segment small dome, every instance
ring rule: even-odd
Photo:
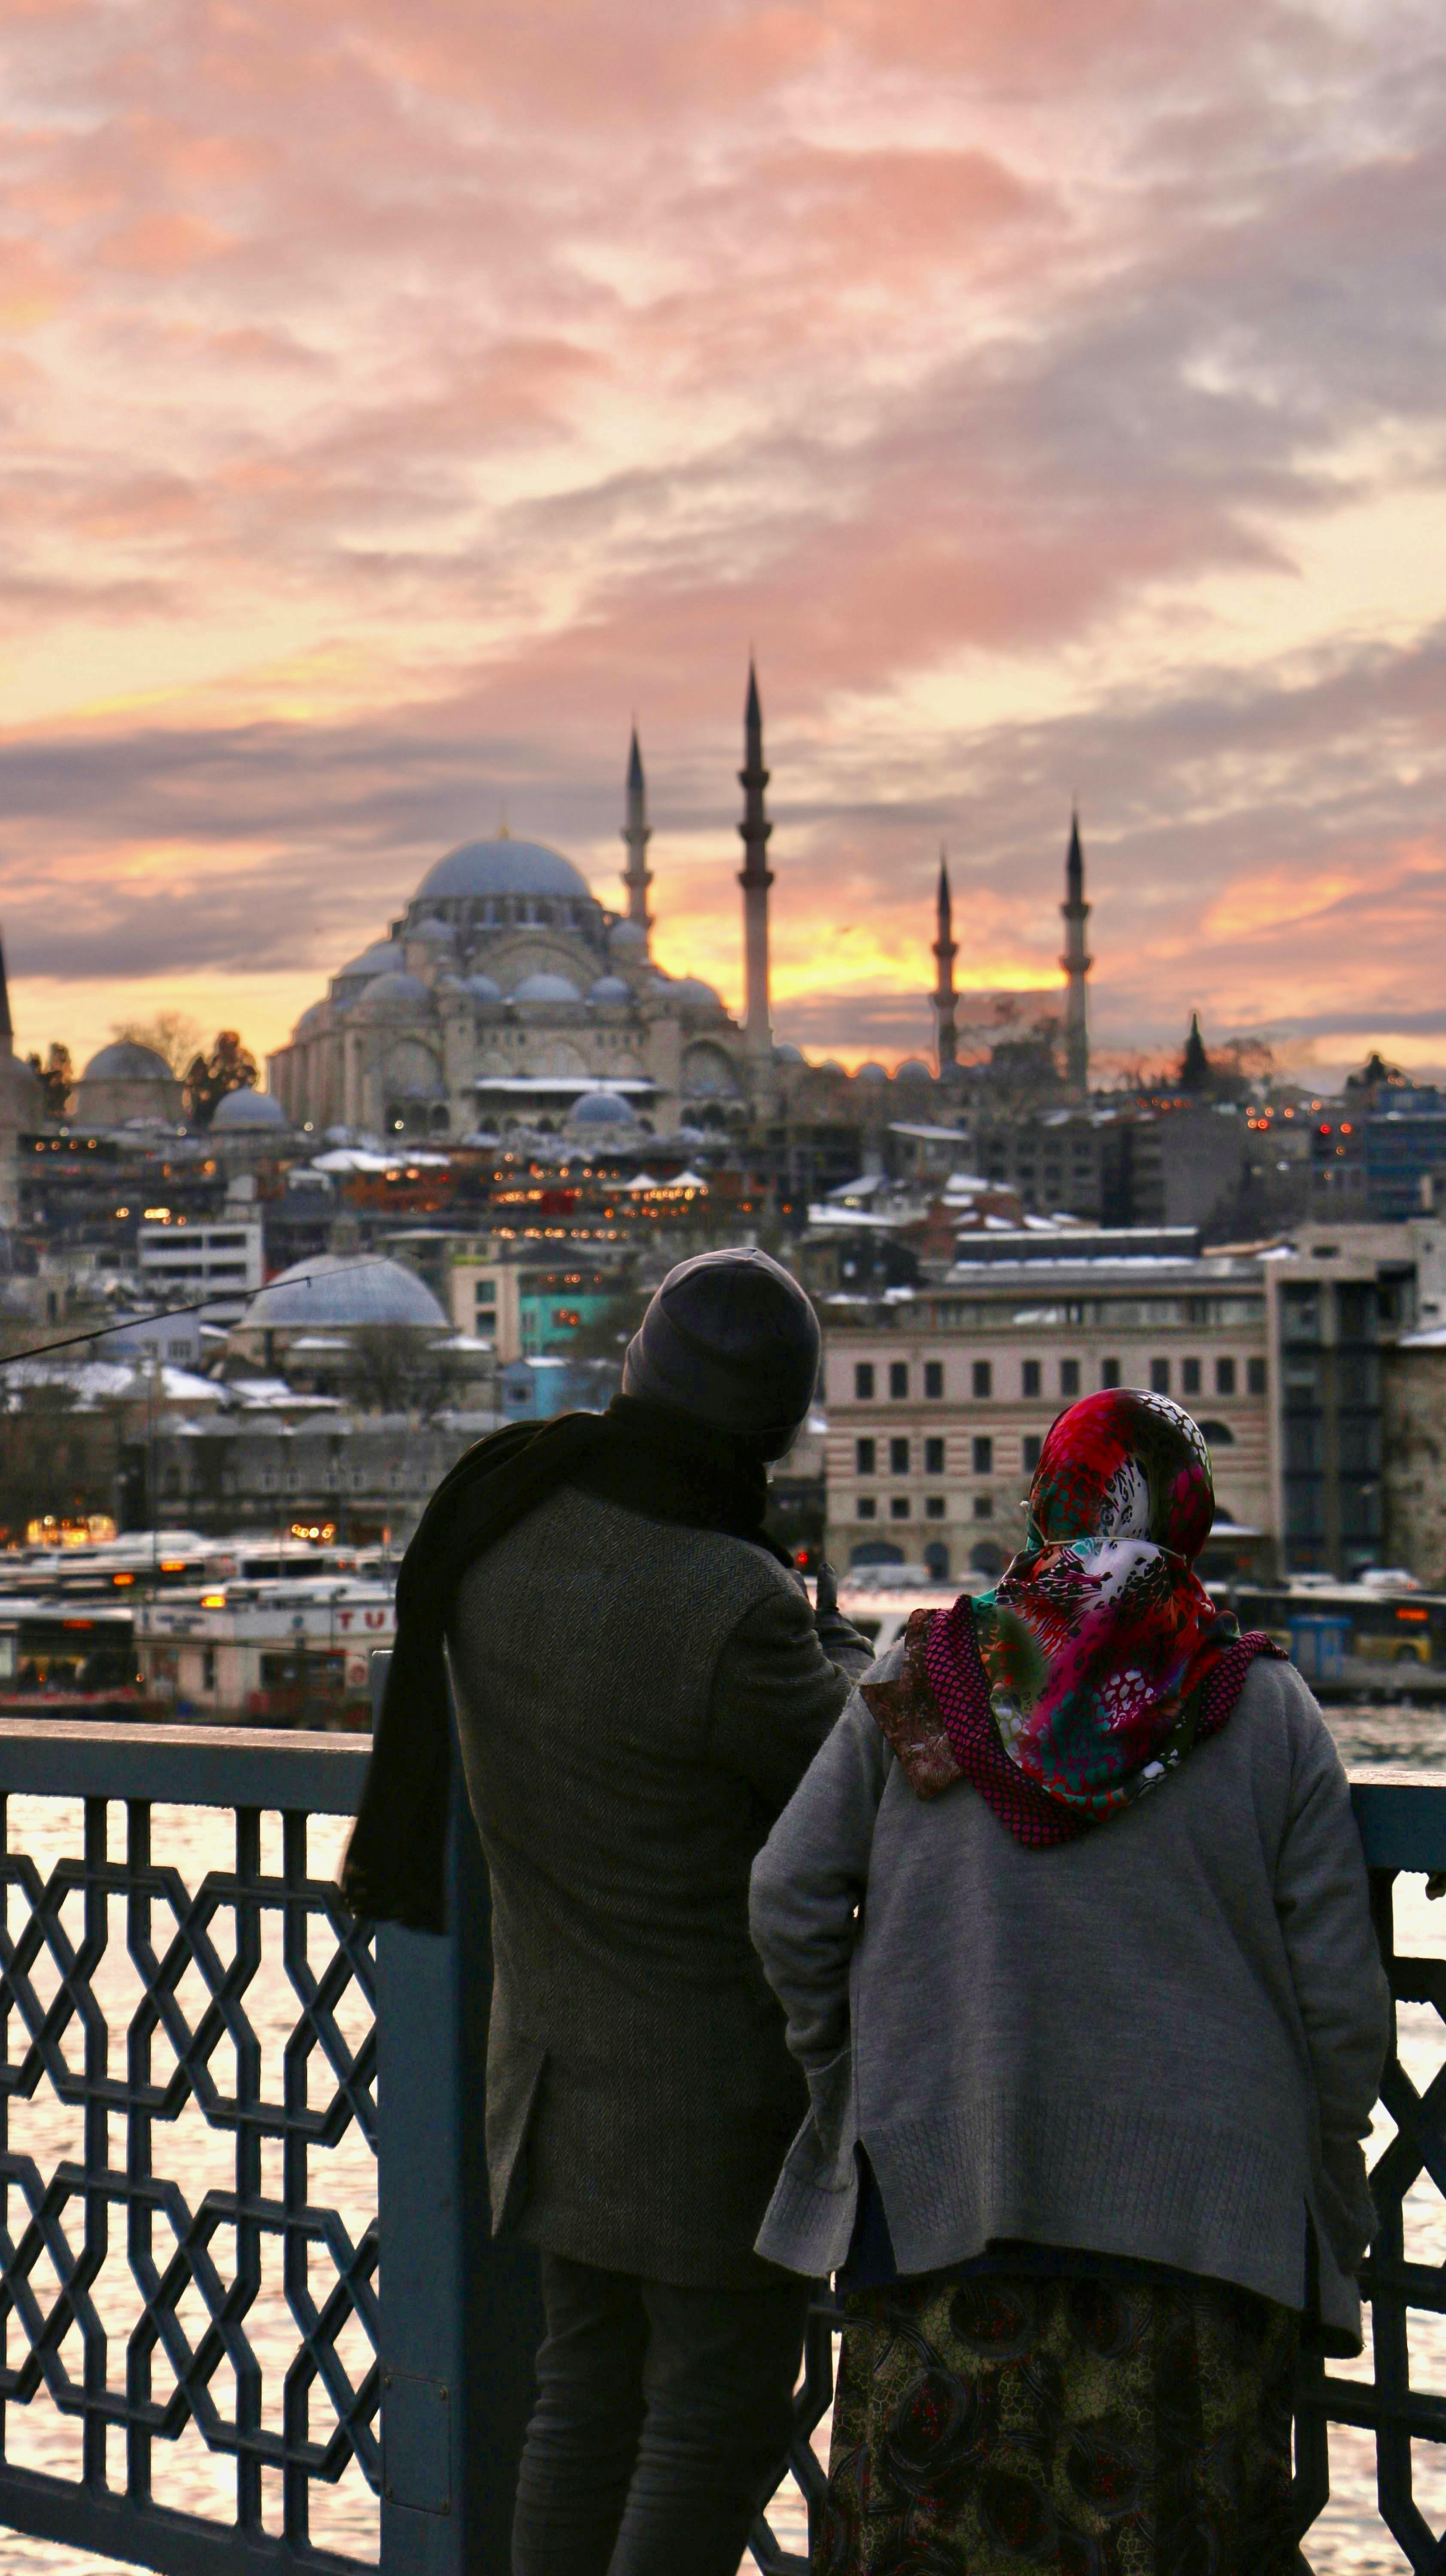
[[[340,969],[334,980],[339,983],[361,978],[369,978],[401,970],[404,962],[400,946],[389,938],[373,944]]]
[[[171,1068],[157,1051],[137,1042],[121,1039],[106,1045],[87,1063],[80,1078],[82,1082],[101,1080],[145,1081],[171,1085],[176,1079]]]
[[[585,1095],[576,1102],[569,1114],[568,1124],[592,1128],[633,1126],[638,1123],[635,1111],[623,1095],[595,1092]]]
[[[433,915],[426,917],[406,930],[405,937],[408,942],[424,942],[432,945],[449,946],[453,944],[454,934],[449,925]]]
[[[874,1085],[886,1083],[888,1078],[885,1068],[879,1062],[868,1061],[858,1067],[856,1079],[859,1083]]]
[[[371,981],[354,1006],[352,1016],[358,1020],[406,1019],[430,1011],[430,996],[426,986],[416,977],[403,972],[388,972]]]
[[[795,1043],[785,1040],[777,1043],[773,1050],[775,1062],[789,1064],[802,1064],[806,1061],[801,1050]]]
[[[414,1273],[398,1262],[361,1255],[323,1255],[293,1265],[251,1298],[242,1317],[243,1328],[360,1327],[395,1324],[447,1330],[447,1318],[434,1295]]]
[[[250,1087],[242,1087],[226,1093],[218,1103],[211,1119],[211,1131],[277,1130],[289,1128],[290,1120],[279,1098]]]
[[[300,1017],[293,1032],[293,1039],[298,1039],[311,1035],[326,1026],[327,1006],[324,1001],[319,1001],[308,1007]]]
[[[526,1003],[576,1004],[581,998],[577,987],[567,978],[559,974],[543,972],[526,977],[515,989],[511,997],[515,1002]]]
[[[639,924],[623,919],[614,924],[608,934],[608,946],[615,952],[644,952],[647,944],[647,931]]]
[[[417,901],[518,895],[590,900],[590,889],[577,868],[560,853],[544,845],[501,835],[460,845],[435,863],[423,878],[417,894]]]
[[[906,1059],[897,1066],[895,1077],[897,1082],[915,1085],[930,1083],[934,1079],[931,1070],[927,1063],[920,1059]]]
[[[631,998],[630,988],[622,978],[612,975],[604,975],[590,987],[587,997],[589,1001],[601,1003],[628,1002]]]
[[[673,982],[660,978],[665,984],[670,998],[689,1008],[719,1011],[723,1009],[721,998],[715,988],[699,978],[688,976]]]
[[[467,978],[466,989],[475,1001],[481,1003],[497,1003],[503,999],[501,987],[491,978],[484,974],[478,973]]]
[[[838,1075],[844,1074],[845,1068],[839,1060],[830,1057],[823,1060],[817,1069],[823,1072]]]

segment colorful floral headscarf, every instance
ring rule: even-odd
[[[1021,1840],[1034,1845],[1064,1840],[1154,1787],[1198,1740],[1224,1726],[1254,1655],[1278,1651],[1261,1635],[1241,1636],[1234,1616],[1213,1604],[1192,1567],[1212,1525],[1214,1502],[1209,1453],[1195,1422],[1164,1396],[1120,1389],[1083,1399],[1058,1417],[1045,1441],[1030,1496],[1026,1544],[993,1591],[932,1618],[917,1640],[955,1776],[968,1776]]]

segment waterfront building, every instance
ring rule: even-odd
[[[204,1319],[217,1325],[239,1322],[248,1298],[263,1286],[263,1228],[258,1218],[228,1217],[190,1221],[182,1215],[141,1222],[137,1237],[137,1269],[140,1292],[161,1306],[209,1297]]]
[[[828,1464],[827,1553],[838,1566],[917,1563],[937,1577],[996,1576],[1023,1539],[1023,1507],[1044,1434],[1065,1404],[1100,1388],[1134,1385],[1172,1396],[1200,1421],[1214,1460],[1219,1524],[1209,1563],[1221,1573],[1267,1570],[1274,1542],[1269,1454],[1270,1395],[1264,1266],[1258,1254],[1200,1254],[1191,1235],[1176,1249],[1116,1236],[1111,1247],[1076,1247],[1067,1235],[995,1238],[990,1256],[958,1261],[936,1282],[871,1298],[834,1297],[824,1307]]]

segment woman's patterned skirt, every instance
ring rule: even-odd
[[[1292,2396],[1299,2321],[1294,2311],[1232,2286],[1174,2276],[1118,2281],[985,2275],[962,2280],[928,2276],[849,2294],[834,2414],[829,2491],[812,2576],[1014,2576],[1045,2569],[1067,2576],[1292,2576],[1298,2562],[1290,2503]]]

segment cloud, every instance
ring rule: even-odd
[[[760,651],[775,775],[779,1024],[832,1045],[926,1045],[930,880],[949,838],[974,982],[1037,982],[1055,971],[1059,866],[1071,793],[1086,813],[1101,1044],[1158,1046],[1191,1009],[1323,1033],[1412,1025],[1442,914],[1439,528],[1446,61],[1407,0],[1384,0],[1366,25],[1331,7],[1148,0],[849,0],[838,9],[744,0],[463,12],[430,0],[110,10],[12,11],[4,32],[12,357],[0,378],[13,497],[0,573],[9,734],[0,747],[0,853],[13,978],[69,977],[77,1007],[117,977],[225,973],[265,1019],[294,974],[323,975],[402,901],[434,851],[509,809],[615,885],[620,756],[636,709],[653,777],[665,955],[738,981],[732,772],[746,647]]]

